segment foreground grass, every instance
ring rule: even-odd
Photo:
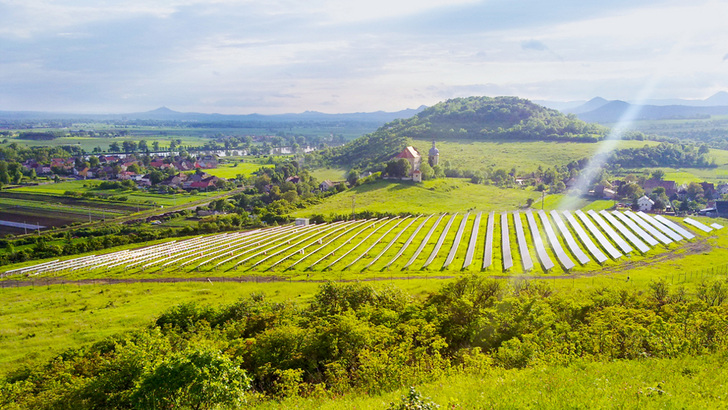
[[[195,302],[205,305],[222,305],[234,302],[253,293],[264,293],[273,301],[295,301],[305,306],[321,284],[316,282],[302,283],[275,282],[271,283],[204,283],[138,283],[111,285],[103,284],[38,286],[13,288],[0,288],[0,297],[4,301],[0,310],[0,353],[0,373],[25,365],[42,362],[67,349],[96,342],[115,334],[134,330],[148,325],[163,312],[180,303]],[[444,281],[404,281],[396,285],[414,295],[419,295],[438,288]],[[385,286],[390,282],[380,282],[374,286]]]
[[[707,356],[666,359],[625,360],[600,363],[575,363],[567,367],[544,366],[519,370],[492,368],[481,374],[452,375],[435,382],[415,387],[419,392],[445,409],[503,409],[526,408],[551,409],[576,408],[608,409],[619,408],[680,408],[707,409],[726,408],[728,371],[728,355],[722,353]],[[322,398],[295,399],[262,403],[254,407],[258,409],[370,409],[382,409],[392,402],[398,403],[408,389],[403,387],[399,390],[379,396],[346,396]]]

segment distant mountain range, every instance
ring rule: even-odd
[[[380,111],[365,113],[328,114],[314,111],[299,113],[268,115],[254,114],[240,115],[211,114],[175,111],[165,107],[161,107],[152,111],[122,114],[90,114],[68,113],[57,113],[26,111],[0,111],[0,120],[113,120],[142,120],[192,122],[209,122],[213,123],[224,122],[333,122],[339,121],[373,123],[385,123],[401,118],[408,118],[424,110],[426,106],[422,106],[416,109],[410,109],[394,112],[388,112]]]
[[[587,122],[614,123],[618,122],[629,109],[637,109],[636,120],[688,119],[707,118],[717,115],[728,115],[728,92],[723,91],[703,100],[686,100],[678,99],[646,100],[639,105],[619,100],[610,101],[600,97],[594,98],[588,101],[555,102],[545,101],[534,101],[540,104],[570,114],[575,114],[579,118]]]

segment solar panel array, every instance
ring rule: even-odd
[[[602,264],[639,253],[643,254],[694,239],[693,228],[707,232],[723,228],[717,224],[709,226],[687,217],[683,221],[685,225],[661,216],[653,216],[641,212],[567,211],[535,212],[523,212],[489,213],[486,219],[480,214],[448,214],[348,221],[306,226],[284,226],[197,237],[115,252],[45,262],[6,271],[3,275],[63,275],[88,272],[157,274],[171,271],[196,272],[230,271],[234,272],[259,271],[277,272],[349,270],[361,272],[367,270],[446,270],[499,269],[509,272],[518,261],[524,271],[534,270],[533,250],[543,271],[553,271],[557,266],[566,272],[576,267],[575,259],[581,265],[592,263]],[[519,252],[512,253],[513,237]],[[528,223],[528,231],[524,230],[523,217]],[[472,262],[482,256],[482,265]]]

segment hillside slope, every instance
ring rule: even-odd
[[[451,99],[437,104],[408,119],[396,120],[386,124],[373,133],[357,139],[346,145],[317,153],[318,159],[324,162],[350,167],[366,168],[386,161],[407,145],[408,138],[430,140],[445,141],[454,139],[480,141],[490,140],[509,141],[558,141],[595,142],[606,136],[607,129],[599,125],[586,123],[572,115],[565,115],[556,110],[549,109],[518,97],[468,97]]]

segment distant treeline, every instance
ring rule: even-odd
[[[618,166],[624,168],[660,167],[681,168],[691,167],[692,168],[698,168],[715,167],[714,161],[709,160],[707,156],[709,149],[707,145],[679,144],[662,143],[657,146],[646,146],[639,148],[622,149],[614,152],[609,156],[608,163],[613,167]]]

